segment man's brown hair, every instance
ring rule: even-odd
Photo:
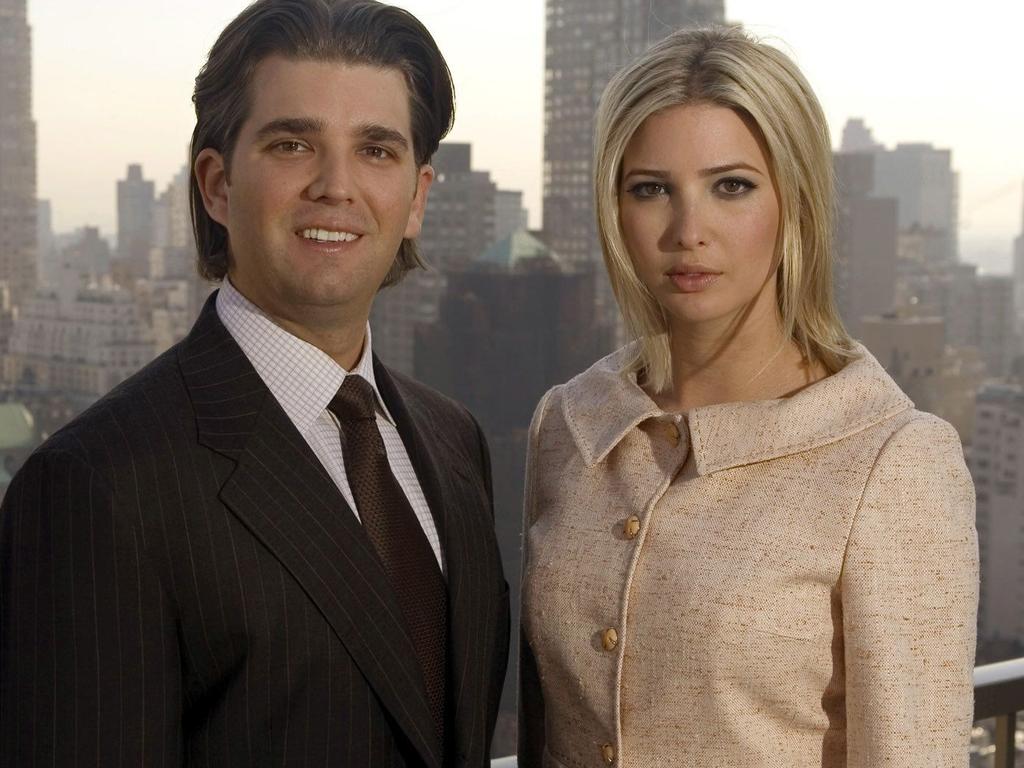
[[[417,165],[427,164],[444,136],[450,131],[454,117],[454,90],[448,66],[429,32],[416,18],[404,10],[372,0],[256,0],[222,31],[197,77],[193,97],[197,120],[191,143],[190,207],[201,276],[216,281],[227,275],[231,258],[227,230],[206,213],[195,172],[195,160],[202,149],[211,148],[222,154],[229,179],[231,156],[242,125],[249,116],[251,104],[250,86],[257,64],[273,54],[293,60],[331,61],[396,69],[403,74],[410,96],[413,150]],[[408,270],[423,266],[414,241],[404,238],[383,286],[397,282]]]

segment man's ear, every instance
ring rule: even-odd
[[[414,239],[419,235],[421,230],[430,187],[435,177],[434,169],[428,164],[423,164],[419,169],[417,176],[417,184],[407,225],[403,239]]]
[[[206,211],[211,218],[226,228],[228,221],[229,202],[228,197],[228,183],[227,172],[224,158],[221,153],[211,148],[204,148],[197,156],[194,167],[195,174]]]

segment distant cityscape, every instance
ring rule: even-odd
[[[546,389],[572,377],[625,339],[604,271],[594,223],[590,181],[593,114],[605,84],[624,59],[598,52],[637,52],[678,26],[725,21],[724,0],[660,0],[653,27],[650,0],[547,0],[543,229],[530,231],[521,191],[499,189],[487,169],[474,168],[470,143],[443,142],[433,161],[436,174],[418,247],[431,267],[380,293],[371,317],[375,350],[382,360],[465,403],[481,422],[493,453],[496,524],[514,607],[518,602],[522,483],[527,430],[534,407]],[[1024,226],[1012,245],[1013,275],[986,275],[960,258],[958,177],[952,150],[918,142],[885,146],[873,137],[867,117],[848,121],[833,157],[838,193],[836,296],[845,322],[919,407],[952,422],[962,439],[977,491],[977,520],[982,562],[978,664],[1024,656]],[[185,335],[214,286],[197,277],[189,210],[189,170],[186,165],[162,191],[146,178],[143,163],[129,165],[116,185],[117,233],[112,243],[94,226],[55,234],[49,201],[36,198],[36,129],[31,110],[31,48],[25,0],[0,0],[0,254],[0,496],[30,452],[61,426]],[[515,670],[512,658],[494,754],[515,752]]]

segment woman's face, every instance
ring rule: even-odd
[[[730,108],[706,104],[671,107],[648,117],[630,140],[624,155],[619,200],[622,231],[638,276],[666,311],[673,331],[727,332],[750,309],[743,322],[774,329],[779,323],[775,289],[776,279],[775,248],[779,228],[780,206],[763,142],[742,117]]]

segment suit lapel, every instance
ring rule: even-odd
[[[495,544],[490,500],[475,459],[467,455],[465,447],[452,437],[453,425],[433,418],[429,405],[423,405],[412,391],[375,359],[375,379],[389,410],[393,415],[429,505],[441,529],[449,598],[448,625],[448,689],[452,753],[468,764],[478,764],[486,758],[489,702],[482,700],[489,689],[500,617],[495,607],[500,576],[500,561]]]
[[[195,410],[200,443],[236,461],[235,467],[221,488],[220,499],[284,565],[317,606],[384,705],[429,766],[440,768],[442,751],[435,734],[423,682],[411,641],[400,620],[400,609],[367,536],[326,471],[219,320],[212,296],[178,355]]]

